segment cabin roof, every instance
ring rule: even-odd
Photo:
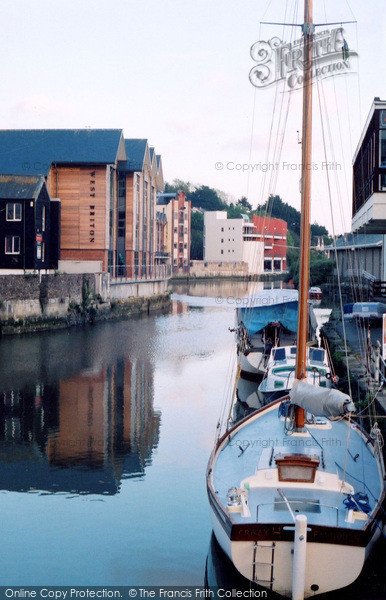
[[[45,185],[44,177],[40,176],[9,175],[0,175],[0,200],[26,200],[35,199],[38,195],[43,185]]]
[[[32,174],[47,176],[53,163],[70,164],[114,164],[120,152],[121,141],[123,133],[121,129],[23,129],[15,130],[0,130],[0,173],[21,175]]]

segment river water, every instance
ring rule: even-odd
[[[235,360],[234,339],[228,328],[234,326],[234,304],[248,291],[247,284],[214,284],[178,287],[174,290],[185,302],[173,301],[171,313],[70,330],[0,339],[0,495],[2,544],[0,550],[0,585],[12,586],[115,585],[203,585],[206,560],[208,585],[215,585],[223,573],[237,581],[212,540],[205,480],[206,464],[213,445],[215,429]],[[202,296],[218,299],[205,306]]]

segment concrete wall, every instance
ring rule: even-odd
[[[130,298],[149,298],[153,296],[166,293],[168,286],[168,280],[158,280],[156,281],[148,281],[126,282],[123,283],[119,282],[110,282],[110,298],[113,299],[122,300]]]
[[[59,273],[75,274],[96,273],[102,273],[102,261],[98,261],[64,260],[59,260],[58,265],[58,269]]]

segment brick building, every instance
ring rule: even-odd
[[[252,219],[254,227],[254,233],[256,240],[264,242],[264,272],[277,272],[275,273],[285,272],[287,268],[287,224],[284,220],[275,218],[263,217],[253,215]]]
[[[157,206],[158,211],[166,215],[167,224],[166,229],[166,238],[165,242],[166,250],[170,256],[172,272],[189,272],[190,258],[191,226],[191,205],[184,192],[177,193],[167,193],[158,195]]]

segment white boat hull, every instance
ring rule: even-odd
[[[243,353],[241,353],[241,371],[248,374],[253,375],[263,374],[264,370],[264,366],[263,353],[259,351],[254,352],[250,352],[246,355]]]
[[[273,550],[271,541],[259,541],[255,552],[255,541],[230,541],[212,506],[211,516],[214,533],[219,544],[239,572],[246,578],[285,597],[292,595],[293,561],[294,542],[287,542],[275,541]],[[324,543],[307,543],[304,598],[310,597],[342,588],[354,582],[359,577],[371,547],[378,537],[378,529],[367,548],[362,547]],[[256,552],[255,573],[253,568],[254,556]]]

